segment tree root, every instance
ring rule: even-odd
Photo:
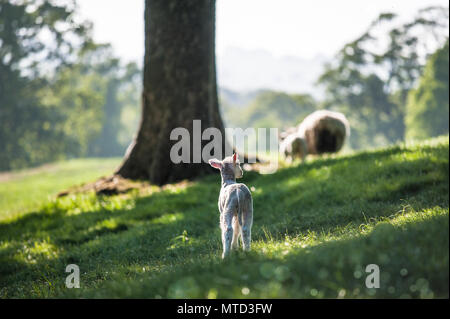
[[[123,178],[119,175],[114,175],[107,177],[102,177],[95,182],[86,184],[68,189],[61,192],[57,194],[57,198],[62,197],[72,194],[77,193],[82,193],[92,191],[99,195],[114,195],[127,193],[132,190],[137,189],[141,189],[149,187],[151,185],[147,182],[141,181],[135,181]]]

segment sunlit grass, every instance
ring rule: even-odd
[[[16,217],[32,210],[39,209],[41,205],[53,197],[59,192],[71,186],[90,181],[94,181],[97,178],[112,173],[120,162],[120,159],[78,159],[46,165],[42,168],[4,173],[0,173],[0,220],[8,218]]]
[[[221,178],[216,174],[191,183],[183,183],[162,188],[153,187],[148,193],[132,192],[127,195],[97,196],[93,193],[73,195],[58,199],[43,200],[41,208],[22,212],[18,218],[0,221],[0,297],[90,297],[209,298],[435,298],[448,297],[449,196],[448,136],[417,144],[401,145],[374,151],[309,160],[304,164],[297,163],[286,167],[271,175],[260,175],[254,172],[246,172],[242,181],[252,189],[254,205],[253,247],[250,253],[235,252],[230,259],[222,261],[217,200]],[[79,264],[81,271],[81,289],[65,289],[65,266],[71,263]],[[365,266],[373,263],[379,265],[381,272],[381,286],[378,290],[365,288]]]

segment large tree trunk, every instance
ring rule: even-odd
[[[202,130],[208,127],[216,127],[223,133],[222,148],[224,141],[224,128],[219,112],[216,81],[215,56],[215,0],[145,0],[145,49],[142,106],[142,117],[139,130],[128,150],[123,163],[116,173],[125,178],[150,180],[150,182],[159,185],[204,174],[211,171],[206,163],[174,164],[170,158],[170,150],[175,141],[171,141],[169,137],[172,130],[177,127],[185,127],[191,133],[191,160],[192,154],[193,119],[201,120]],[[202,146],[209,142],[204,140]]]

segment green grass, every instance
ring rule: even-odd
[[[419,144],[403,145],[373,151],[313,160],[281,169],[273,175],[260,175],[253,172],[245,173],[242,181],[252,188],[254,207],[253,245],[250,253],[236,252],[228,260],[222,261],[217,199],[220,186],[220,175],[209,176],[190,184],[175,185],[161,189],[154,187],[146,194],[135,193],[108,197],[83,194],[47,201],[32,213],[24,213],[13,218],[1,216],[0,227],[0,296],[4,298],[51,297],[240,298],[449,298],[449,141],[448,136],[430,140]],[[81,272],[81,289],[65,288],[65,266],[73,263],[79,265]],[[370,289],[365,286],[367,264],[378,264],[381,272],[380,289]],[[33,181],[24,189],[7,187],[13,180],[1,183],[3,195],[25,199]],[[86,176],[94,176],[99,171],[89,172],[85,169]]]
[[[46,165],[40,168],[6,173],[0,173],[0,221],[6,218],[17,217],[32,210],[39,209],[40,205],[46,202],[57,193],[71,186],[85,182],[94,180],[104,175],[111,174],[115,168],[119,165],[121,159],[77,159],[73,160]]]

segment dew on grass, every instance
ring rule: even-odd
[[[346,294],[346,290],[344,289],[340,289],[338,294],[338,298],[344,298]]]
[[[272,277],[274,273],[274,266],[270,263],[266,263],[268,262],[264,263],[260,266],[260,272],[263,277],[268,279]]]
[[[169,298],[173,298],[177,299],[184,298],[197,298],[200,290],[194,278],[191,277],[187,277],[179,280],[170,286],[168,292]]]
[[[213,288],[209,290],[207,294],[207,299],[216,299],[218,294],[218,293],[217,289],[215,289]]]
[[[420,298],[423,299],[433,299],[434,297],[434,292],[428,289],[425,289],[420,291]]]
[[[376,289],[372,288],[373,289],[367,289],[367,294],[371,296],[374,296],[376,293]]]
[[[290,275],[290,271],[288,267],[286,266],[280,266],[276,268],[274,272],[275,276],[275,278],[279,281],[283,281],[287,279]]]

